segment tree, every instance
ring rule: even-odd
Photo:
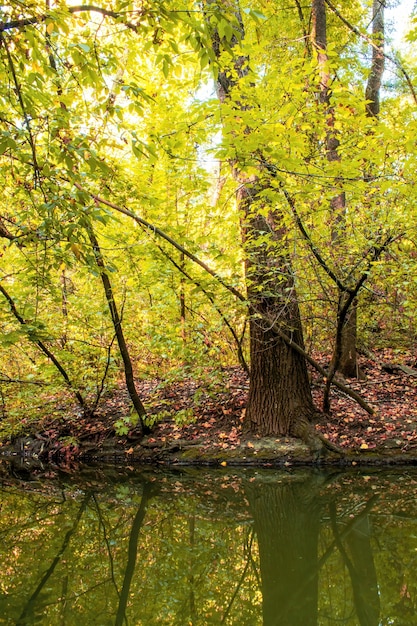
[[[356,301],[410,225],[402,224],[414,201],[403,183],[404,168],[412,170],[412,140],[396,127],[397,94],[386,101],[378,118],[370,109],[377,100],[385,52],[376,29],[374,40],[365,34],[362,7],[358,1],[340,11],[329,2],[283,9],[275,3],[257,3],[246,9],[237,2],[210,0],[197,8],[190,2],[160,1],[127,10],[123,3],[62,7],[12,3],[5,11],[0,31],[2,86],[0,90],[2,183],[4,189],[0,228],[5,254],[1,261],[5,291],[1,318],[8,350],[17,351],[29,342],[24,371],[38,370],[34,348],[40,341],[66,372],[66,385],[88,396],[95,385],[97,399],[110,372],[116,375],[119,359],[111,356],[117,338],[130,377],[134,366],[187,369],[190,362],[224,352],[226,332],[241,362],[245,363],[245,310],[249,318],[251,375],[245,426],[261,434],[293,434],[319,447],[312,424],[315,413],[306,363],[312,364],[326,379],[325,410],[330,409],[330,388],[346,344],[345,337]],[[324,351],[333,339],[334,355],[329,369],[314,362],[303,339]],[[374,60],[365,64],[357,50],[362,40],[375,51]],[[207,95],[213,76],[218,89],[216,99]],[[403,71],[402,77],[413,94],[412,79]],[[403,111],[404,127],[411,123],[411,113]],[[212,154],[221,164],[221,172],[214,171]],[[96,240],[89,238],[85,223],[91,224]],[[11,301],[24,322],[12,315]]]
[[[264,435],[277,435],[288,434],[299,436],[312,443],[314,439],[311,422],[315,412],[312,399],[305,359],[297,352],[276,332],[277,327],[303,349],[304,344],[293,271],[287,242],[288,230],[276,198],[271,202],[267,196],[271,186],[268,164],[264,162],[253,169],[253,164],[257,157],[258,147],[253,152],[245,155],[251,165],[252,173],[247,172],[238,152],[242,142],[250,140],[251,130],[248,125],[237,129],[234,119],[242,115],[253,106],[247,91],[240,85],[244,80],[246,88],[252,77],[249,57],[242,54],[239,49],[245,38],[244,27],[239,5],[234,3],[231,22],[236,30],[231,36],[221,35],[219,25],[213,29],[212,40],[216,59],[220,65],[217,78],[217,95],[225,110],[223,132],[237,154],[235,159],[229,159],[238,188],[236,195],[238,209],[242,219],[242,236],[244,243],[246,259],[245,263],[248,305],[250,316],[250,387],[245,419],[248,430]],[[229,3],[209,3],[208,9],[216,8],[222,11],[230,11]],[[224,49],[230,52],[230,58],[222,66]]]

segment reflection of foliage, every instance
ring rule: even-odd
[[[23,472],[19,470],[19,483],[7,477],[2,490],[0,600],[0,612],[7,623],[15,623],[46,574],[50,572],[47,583],[38,594],[33,609],[42,624],[114,624],[126,573],[127,557],[135,519],[138,524],[136,565],[133,569],[126,612],[128,623],[152,625],[215,624],[262,624],[261,566],[252,513],[245,496],[249,484],[253,498],[268,486],[280,493],[280,507],[273,515],[288,517],[289,526],[297,526],[295,500],[301,494],[308,495],[304,485],[310,485],[308,498],[320,512],[317,563],[308,563],[309,571],[318,573],[318,624],[325,626],[340,623],[357,626],[356,602],[343,550],[347,553],[352,563],[357,566],[349,534],[363,520],[370,524],[369,544],[375,565],[380,601],[380,623],[388,623],[388,618],[399,624],[410,625],[415,605],[417,586],[414,576],[417,544],[417,510],[414,496],[417,477],[414,471],[403,477],[399,474],[346,474],[311,482],[307,473],[223,472],[198,474],[188,470],[176,474],[147,472],[128,478],[113,470],[106,475],[90,470],[78,481],[72,481],[63,487],[56,483],[22,482]],[[292,565],[286,561],[282,577]],[[152,486],[147,496],[145,484]],[[333,528],[330,513],[334,510]]]

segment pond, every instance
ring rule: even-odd
[[[411,468],[380,471],[256,470],[182,470],[173,472],[136,468],[86,468],[78,473],[36,477],[25,470],[3,465],[1,474],[0,561],[0,624],[12,625],[168,625],[189,626],[217,624],[281,626],[352,625],[417,625],[417,471]]]

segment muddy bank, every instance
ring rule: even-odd
[[[312,454],[306,445],[297,439],[268,437],[262,438],[245,438],[234,445],[222,444],[210,447],[206,441],[181,439],[170,441],[158,441],[151,437],[146,437],[140,442],[107,440],[94,447],[91,443],[78,446],[71,444],[62,445],[58,442],[48,443],[36,437],[26,437],[18,440],[12,445],[2,446],[0,453],[0,458],[20,460],[20,462],[50,464],[64,467],[84,463],[167,466],[238,467],[256,466],[263,467],[319,466],[334,466],[347,467],[352,466],[417,465],[417,450],[406,450],[394,440],[385,441],[383,446],[371,450],[357,449],[347,449],[340,453],[325,450],[322,455]]]

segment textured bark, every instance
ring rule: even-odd
[[[299,346],[304,347],[301,321],[289,255],[256,243],[256,238],[268,232],[272,241],[280,245],[280,238],[286,233],[278,228],[272,215],[267,219],[259,214],[246,220],[245,232],[247,257],[246,272],[248,280],[248,297],[252,306],[266,318],[253,314],[250,321],[250,344],[251,366],[250,385],[245,419],[247,429],[262,435],[292,435],[306,437],[308,430],[308,424],[315,412],[312,399],[305,359],[282,339],[268,325],[265,318],[273,319],[280,329],[294,340]],[[249,216],[248,197],[241,198],[245,189],[241,189],[240,196],[241,209]]]
[[[342,375],[347,377],[363,379],[364,375],[357,362],[357,301],[355,299],[343,325],[342,332],[342,348],[338,370]]]
[[[384,46],[384,8],[385,4],[383,0],[373,0],[373,37],[376,47],[372,47],[372,64],[370,73],[368,79],[365,96],[368,101],[367,108],[367,113],[369,117],[378,117],[380,109],[380,88],[385,65]]]
[[[266,327],[266,323],[256,318],[251,320],[250,329],[251,377],[245,420],[248,429],[261,435],[288,435],[301,436],[306,440],[309,430],[309,421],[313,418],[315,411],[312,401],[307,373],[304,359],[273,332]],[[299,330],[293,332],[294,340],[300,345],[302,340]]]
[[[270,185],[264,168],[258,175],[246,176],[238,161],[234,161],[231,165],[233,175],[238,184],[237,203],[241,215],[242,231],[246,256],[247,291],[251,316],[250,325],[250,343],[251,365],[250,386],[244,426],[249,430],[264,435],[290,434],[301,437],[315,449],[321,448],[321,443],[316,443],[310,421],[315,412],[313,404],[305,359],[282,340],[263,318],[264,312],[286,334],[292,336],[297,344],[303,347],[302,329],[287,241],[287,230],[276,206],[268,206],[260,198],[259,193]],[[220,104],[229,101],[240,80],[249,72],[249,57],[236,54],[233,63],[233,71],[221,70],[218,75],[217,92]],[[240,38],[244,40],[244,30],[238,3],[222,1],[216,4],[233,10],[240,28]],[[219,59],[223,43],[216,29],[212,35],[213,50]],[[238,97],[233,101],[237,112],[248,107],[247,101],[244,105]],[[233,40],[228,47],[236,46],[238,40]],[[270,238],[271,246],[265,241],[265,237]],[[259,243],[260,236],[264,241]]]

